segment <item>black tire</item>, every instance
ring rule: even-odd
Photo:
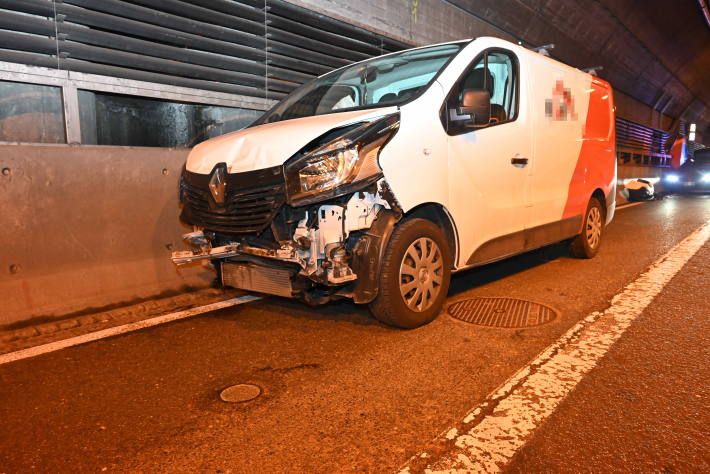
[[[573,239],[569,246],[570,253],[574,256],[580,258],[592,258],[598,253],[601,243],[604,229],[605,213],[600,201],[596,198],[592,197],[589,203],[583,218],[583,227],[582,232]]]
[[[422,326],[432,321],[441,311],[449,289],[451,270],[451,255],[443,231],[428,219],[414,218],[400,223],[394,231],[385,252],[379,277],[379,290],[378,295],[369,307],[374,317],[385,324],[400,328],[410,329]],[[419,262],[415,261],[414,256],[419,257]],[[427,253],[422,252],[424,247]]]

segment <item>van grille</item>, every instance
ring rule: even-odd
[[[227,187],[224,204],[216,204],[207,186],[211,175],[201,175],[185,172],[181,181],[181,196],[184,205],[182,219],[190,224],[201,226],[208,230],[225,233],[249,233],[258,232],[266,228],[284,204],[285,199],[283,178],[279,168],[278,173],[267,173],[268,170],[227,175]]]

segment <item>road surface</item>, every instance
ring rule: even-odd
[[[571,258],[564,245],[554,245],[525,255],[455,275],[447,304],[475,297],[509,297],[538,302],[558,310],[558,317],[544,325],[519,329],[488,328],[459,321],[444,313],[426,327],[409,331],[391,329],[372,319],[365,308],[343,302],[316,308],[274,297],[0,365],[0,472],[324,472],[422,472],[456,453],[455,439],[445,440],[446,434],[507,381],[591,314],[602,314],[614,297],[668,252],[710,220],[710,196],[673,197],[620,210],[607,230],[600,255],[590,261]],[[515,472],[709,472],[710,291],[710,240],[703,243],[658,290],[653,299],[549,413],[496,469]],[[263,393],[247,403],[226,403],[219,397],[223,389],[239,383],[257,384]]]

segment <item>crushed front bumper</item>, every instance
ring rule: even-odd
[[[194,246],[194,250],[172,252],[172,259],[175,264],[181,265],[203,260],[211,261],[219,273],[223,285],[251,291],[284,296],[294,296],[313,302],[320,298],[319,294],[347,296],[360,303],[370,302],[377,293],[377,275],[382,254],[394,224],[402,216],[398,205],[388,192],[383,180],[361,191],[303,209],[286,221],[293,222],[288,233],[276,230],[273,236],[282,236],[269,243],[233,235],[217,235],[211,230],[199,228],[183,237]]]
[[[196,261],[205,260],[225,259],[243,254],[275,259],[297,263],[299,262],[295,257],[295,249],[285,249],[271,250],[248,246],[242,244],[237,243],[233,244],[211,248],[204,248],[200,250],[186,251],[177,251],[172,253],[172,260],[175,264],[180,265],[191,263]]]

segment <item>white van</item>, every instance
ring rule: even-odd
[[[196,230],[185,236],[195,250],[172,254],[177,264],[209,258],[217,269],[222,285],[320,303],[342,297],[369,304],[373,315],[385,324],[412,329],[436,318],[446,298],[451,273],[484,264],[567,239],[573,255],[590,258],[598,252],[605,225],[611,221],[615,208],[616,165],[614,145],[614,109],[611,86],[602,80],[517,45],[499,39],[486,37],[406,50],[343,67],[299,87],[248,128],[201,143],[190,152],[180,184],[182,219]]]

